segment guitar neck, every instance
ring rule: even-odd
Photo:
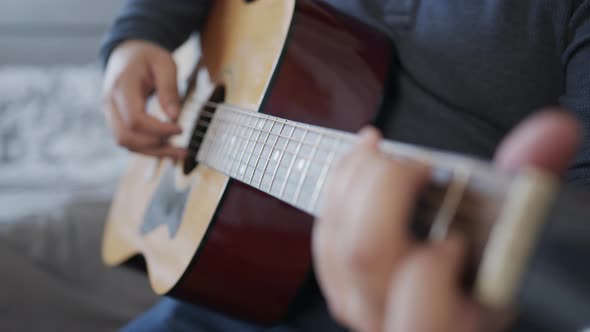
[[[213,116],[208,119],[201,117],[202,127],[206,128],[196,161],[207,165],[235,179],[254,187],[312,215],[317,216],[327,176],[337,160],[350,149],[355,140],[355,135],[347,132],[310,125],[253,112],[246,111],[226,104],[218,106]],[[467,209],[462,205],[482,203],[481,196],[492,197],[487,203],[497,210],[499,202],[509,187],[512,179],[484,162],[459,155],[437,151],[393,141],[383,141],[380,147],[382,151],[393,158],[407,159],[426,164],[432,168],[431,186],[424,191],[429,203],[422,211],[427,214],[435,214],[440,211],[446,191],[454,184],[461,184],[465,188],[455,209],[457,215],[469,214],[473,207]],[[491,207],[484,210],[491,211]]]

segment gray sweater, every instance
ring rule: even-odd
[[[583,185],[590,185],[590,0],[324,0],[342,11],[354,16],[386,32],[395,44],[401,66],[396,78],[399,89],[398,97],[381,125],[386,137],[412,143],[490,158],[502,137],[526,116],[544,106],[562,105],[578,117],[586,130],[583,147],[567,175],[568,181]],[[121,41],[130,38],[151,40],[170,50],[177,48],[190,34],[201,26],[206,16],[209,0],[127,0],[125,7],[117,18],[104,43],[102,55],[105,62],[113,48]]]
[[[500,139],[523,118],[542,106],[563,105],[576,114],[586,129],[584,144],[575,163],[567,175],[569,181],[590,186],[590,0],[474,0],[324,0],[337,8],[385,31],[392,39],[397,48],[401,66],[398,76],[399,95],[386,123],[381,124],[388,138],[449,150],[457,151],[487,158],[491,157]],[[123,39],[137,38],[153,41],[173,51],[204,23],[210,0],[127,0],[124,7],[106,38],[101,53],[105,62],[112,49]]]

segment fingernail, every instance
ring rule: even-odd
[[[187,155],[187,151],[185,150],[180,150],[182,151],[178,151],[177,156],[177,157],[181,160],[185,159]]]
[[[448,237],[442,244],[442,249],[446,255],[454,259],[462,257],[465,249],[465,244],[463,238],[459,235],[455,233],[451,233]]]
[[[378,130],[373,127],[369,126],[367,126],[360,130],[358,134],[358,143],[359,145],[363,145],[372,144],[380,139],[380,134]]]
[[[179,124],[173,124],[174,128],[174,132],[178,134],[182,133],[183,129]]]
[[[172,120],[176,120],[178,118],[180,111],[179,107],[175,104],[170,104],[166,109],[166,110],[168,114],[171,118]]]
[[[360,137],[371,137],[377,134],[375,128],[371,126],[366,126],[361,129],[358,134],[359,134]]]

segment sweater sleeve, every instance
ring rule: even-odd
[[[574,184],[590,187],[590,0],[578,0],[569,23],[569,40],[562,56],[562,61],[564,65],[565,79],[565,92],[560,101],[562,105],[575,113],[582,125],[584,130],[583,140],[581,149],[574,163],[567,174],[567,180]]]
[[[191,33],[201,28],[206,19],[212,0],[126,0],[122,9],[115,19],[105,37],[100,52],[101,59],[105,65],[113,49],[121,42],[128,39],[140,39],[154,42],[171,51],[175,50],[189,37]]]

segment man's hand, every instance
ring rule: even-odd
[[[169,157],[175,159],[180,159],[184,157],[185,151],[167,144],[167,140],[170,136],[181,133],[181,128],[173,122],[178,118],[180,111],[180,104],[177,86],[177,68],[170,52],[150,42],[131,40],[122,43],[112,53],[108,62],[105,74],[103,108],[108,122],[118,144],[134,152],[161,157]],[[149,95],[154,91],[163,110],[172,122],[163,122],[146,113],[146,101]]]
[[[419,243],[413,240],[407,230],[414,204],[427,175],[426,168],[407,162],[393,161],[380,154],[377,149],[379,134],[373,129],[362,130],[359,145],[341,160],[328,181],[322,211],[314,227],[313,240],[314,263],[320,284],[335,318],[348,327],[360,331],[423,332],[477,331],[481,313],[478,305],[459,290],[458,284],[464,253],[462,239],[454,235],[440,243]],[[564,112],[541,112],[522,124],[502,143],[495,161],[500,168],[515,170],[533,166],[558,174],[565,170],[576,152],[579,133],[578,125]]]

